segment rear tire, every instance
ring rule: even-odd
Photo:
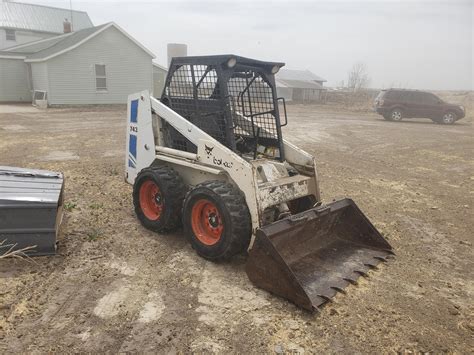
[[[183,201],[187,190],[186,186],[179,175],[171,168],[163,166],[151,167],[141,170],[135,180],[133,191],[133,199],[135,211],[138,218],[144,227],[155,232],[169,232],[174,230],[179,227],[181,220],[181,210]]]
[[[229,183],[221,181],[208,181],[198,185],[188,192],[184,202],[183,213],[183,221],[184,231],[192,246],[201,257],[214,261],[227,260],[244,251],[249,245],[251,234],[251,223],[250,214],[244,197],[241,191]]]
[[[398,108],[394,108],[390,113],[390,120],[394,121],[398,121],[398,122],[402,120],[403,118],[403,113],[402,109]]]

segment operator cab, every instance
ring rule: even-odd
[[[161,100],[165,104],[218,141],[247,160],[254,160],[261,157],[284,161],[284,153],[281,129],[287,122],[284,98],[277,98],[275,80],[274,76],[284,64],[254,60],[233,55],[219,55],[217,56],[177,57],[172,59]],[[167,123],[163,122],[164,137],[167,145],[172,148],[195,153],[198,148]],[[282,125],[278,103],[281,99],[283,103],[285,119]]]

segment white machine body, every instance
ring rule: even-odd
[[[265,212],[270,208],[278,208],[284,213],[288,201],[307,196],[314,196],[315,201],[320,202],[320,197],[315,160],[313,156],[284,140],[285,158],[284,162],[263,158],[248,161],[225,146],[155,98],[150,96],[148,90],[130,95],[128,99],[128,120],[126,140],[127,151],[125,166],[126,173],[125,178],[128,183],[133,184],[138,173],[144,168],[154,165],[167,165],[177,171],[187,185],[194,186],[207,180],[222,180],[231,182],[243,192],[251,216],[252,228],[252,238],[249,248],[253,244],[256,229],[273,221],[268,219]],[[166,147],[162,134],[160,118],[167,122],[197,147],[196,154]],[[287,169],[288,164],[299,173],[289,177]]]

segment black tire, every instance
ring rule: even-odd
[[[189,191],[184,201],[183,214],[183,222],[184,232],[192,246],[201,257],[215,261],[228,260],[234,256],[246,250],[249,244],[251,236],[251,223],[250,214],[243,193],[231,184],[223,181],[208,181],[198,185]],[[204,210],[201,210],[203,204],[211,209],[211,214],[207,213],[207,218]],[[209,230],[218,233],[218,236],[206,234]],[[202,233],[198,232],[203,228],[208,228]]]
[[[457,116],[455,112],[449,111],[447,113],[446,111],[440,119],[439,118],[439,123],[446,125],[450,125],[454,124],[455,121],[456,123],[457,117]]]
[[[150,230],[157,232],[169,232],[179,228],[181,221],[181,211],[182,205],[187,189],[181,178],[172,168],[164,166],[146,168],[140,171],[135,181],[133,189],[133,201],[136,214],[143,226]],[[146,197],[153,199],[156,206],[161,206],[161,212],[154,213],[158,216],[153,216],[153,214],[148,207]],[[149,186],[153,190],[153,186],[158,187],[158,192],[146,191]],[[141,200],[141,196],[146,198]],[[150,194],[154,194],[153,198]]]
[[[402,109],[400,108],[393,108],[390,113],[390,118],[388,118],[392,121],[400,121],[403,119],[404,113]]]
[[[307,195],[309,196],[304,196],[290,201],[287,203],[289,208],[289,209],[293,215],[299,213],[303,212],[310,209],[314,206],[316,202],[316,198],[312,195]]]

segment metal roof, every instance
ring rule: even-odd
[[[10,2],[1,1],[0,6],[0,27],[55,33],[63,33],[63,23],[66,18],[72,23],[73,29],[75,31],[94,26],[86,12],[46,6],[33,4]]]
[[[325,88],[321,85],[317,83],[312,81],[294,80],[283,80],[279,78],[278,80],[277,78],[277,86],[283,87],[294,88],[310,89],[319,90],[325,90]]]
[[[284,80],[289,80],[312,81],[318,81],[324,82],[328,81],[316,75],[310,71],[308,70],[298,70],[282,69],[277,73],[276,77],[279,79]]]
[[[64,179],[62,174],[44,170],[38,170],[21,168],[4,166],[0,166],[0,209],[15,206],[24,206],[34,204],[40,204],[46,206],[57,205],[59,200],[62,189]]]

